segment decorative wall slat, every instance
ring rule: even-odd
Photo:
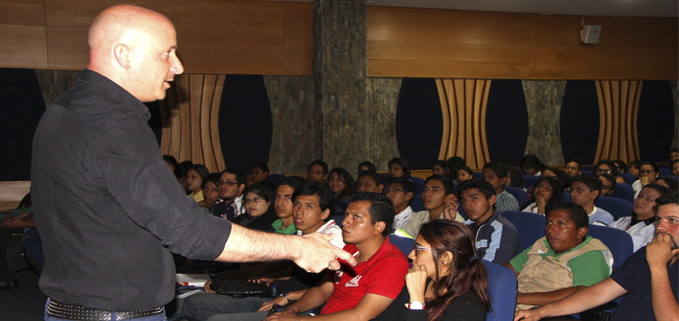
[[[674,107],[675,121],[679,119],[679,81],[675,80],[671,82],[671,83]],[[679,139],[679,126],[675,126],[674,136],[671,148],[675,148],[678,147]]]
[[[545,164],[550,164],[555,165],[564,163],[563,149],[558,147],[562,146],[560,131],[560,124],[561,106],[565,90],[566,81],[541,80],[524,80],[522,83],[527,106],[529,126],[525,154],[534,154]]]
[[[218,125],[218,116],[225,75],[219,75],[184,74],[175,77],[175,84],[168,90],[166,99],[160,102],[163,125],[163,136],[161,144],[161,151],[165,154],[173,155],[179,161],[190,160],[194,163],[204,164],[212,172],[218,172],[225,169],[225,165],[220,143]]]
[[[445,159],[455,156],[463,157],[470,168],[480,168],[490,160],[486,135],[485,119],[488,93],[490,88],[491,80],[475,79],[437,79],[436,81],[441,102],[443,119],[443,134],[439,159]]]
[[[596,81],[597,92],[599,101],[600,111],[600,128],[597,152],[596,151],[595,162],[604,159],[615,160],[619,159],[628,162],[640,159],[636,122],[642,85],[642,81]]]

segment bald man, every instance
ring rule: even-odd
[[[176,34],[172,23],[160,13],[132,5],[120,5],[108,8],[98,15],[89,30],[90,61],[76,85],[52,103],[43,116],[34,137],[32,160],[32,185],[35,219],[42,237],[46,263],[40,279],[40,287],[49,298],[46,313],[46,320],[98,320],[125,319],[164,320],[163,306],[173,298],[175,273],[171,251],[190,258],[236,262],[291,259],[305,269],[316,272],[326,268],[339,268],[338,258],[355,262],[349,254],[334,247],[328,241],[332,236],[320,234],[304,237],[254,232],[208,214],[186,195],[164,162],[154,135],[147,123],[150,113],[143,103],[163,99],[175,75],[183,73],[183,67],[176,54]]]

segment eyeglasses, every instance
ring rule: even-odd
[[[401,192],[406,193],[406,191],[402,189],[386,189],[385,192],[386,194],[390,193],[394,193]]]
[[[431,248],[427,247],[422,247],[415,244],[414,243],[413,250],[414,251],[415,251],[416,256],[417,254],[418,253],[423,250],[431,250]]]
[[[244,204],[257,203],[258,203],[263,200],[258,197],[254,197],[256,198],[250,199],[248,198],[243,200]]]
[[[230,181],[225,181],[219,180],[218,183],[219,187],[220,186],[225,184],[230,187],[234,185],[236,185],[239,183]]]
[[[654,170],[639,170],[639,174],[651,174],[655,172]]]
[[[600,168],[595,172],[600,173],[610,173],[611,171],[612,170]]]

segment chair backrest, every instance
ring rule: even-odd
[[[522,175],[522,178],[526,187],[533,187],[537,182],[540,178],[541,177],[530,175]]]
[[[501,213],[501,215],[512,223],[517,229],[521,237],[521,251],[522,251],[534,244],[539,239],[545,236],[545,229],[546,225],[544,216],[532,213],[515,211],[506,211]]]
[[[388,173],[384,173],[380,174],[381,177],[383,182],[384,188],[385,190],[388,187],[389,183],[388,184],[390,177]]]
[[[491,308],[486,317],[487,321],[513,320],[516,305],[517,283],[516,274],[510,269],[488,261],[482,260],[486,268],[488,276],[488,295],[490,300]]]
[[[600,197],[594,202],[595,206],[599,207],[609,212],[613,216],[615,220],[628,215],[633,211],[633,207],[632,203],[626,200],[618,198],[606,196]]]
[[[582,169],[584,170],[581,170],[582,175],[586,175],[590,176],[593,175],[593,171],[592,170],[588,170]]]
[[[671,169],[666,167],[660,167],[660,174],[663,176],[673,176],[673,173]]]
[[[413,249],[414,244],[415,240],[410,238],[397,235],[393,234],[389,235],[389,242],[403,252],[406,257],[408,256]]]
[[[341,228],[342,227],[342,223],[345,217],[344,215],[335,215],[330,218],[334,220],[336,225],[337,225]]]
[[[413,211],[414,212],[418,212],[424,210],[422,198],[422,195],[420,194],[416,194],[418,195],[412,196],[414,197],[412,202],[410,206]]]
[[[627,173],[619,173],[620,176],[624,179],[626,184],[633,184],[637,179],[634,175]]]
[[[482,177],[482,173],[480,172],[473,172],[473,178],[476,179],[481,179]]]
[[[620,266],[633,252],[633,242],[631,236],[626,232],[615,228],[593,225],[589,225],[588,235],[600,240],[608,247],[612,254],[614,261],[613,268]]]
[[[424,179],[417,177],[411,176],[410,180],[413,182],[416,188],[416,193],[421,195],[423,187],[424,183]]]
[[[633,203],[634,199],[634,190],[630,184],[624,183],[618,183],[617,182],[615,190],[607,197],[613,197],[622,199],[630,202]]]
[[[563,203],[567,203],[571,202],[571,194],[569,193],[564,192],[564,193],[562,197],[562,201]]]
[[[519,205],[520,206],[526,203],[528,199],[527,200],[527,195],[525,191],[521,188],[510,186],[505,186],[505,191],[506,191],[515,197]]]
[[[270,174],[269,176],[269,180],[276,184],[281,180],[287,176],[283,174]]]

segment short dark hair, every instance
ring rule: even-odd
[[[179,164],[178,163],[175,157],[171,155],[163,155],[163,160],[169,163],[174,167],[175,167]]]
[[[307,171],[309,171],[312,165],[318,165],[322,167],[324,175],[327,174],[328,174],[328,167],[327,163],[322,160],[318,159],[319,160],[315,160],[308,165],[307,167]]]
[[[383,181],[381,176],[375,172],[374,171],[366,170],[367,171],[362,171],[359,175],[357,181],[360,180],[361,177],[367,176],[369,177],[375,182],[376,186],[383,185]]]
[[[587,213],[583,207],[577,204],[573,203],[556,203],[546,208],[547,216],[551,211],[558,210],[565,210],[569,212],[569,217],[575,224],[577,229],[584,227],[588,227],[589,223],[589,218]]]
[[[542,169],[544,165],[542,164],[537,156],[533,154],[527,154],[522,158],[520,162],[519,167],[524,168],[536,169],[540,170]]]
[[[442,160],[437,160],[432,163],[432,167],[436,165],[437,165],[445,169],[446,165],[446,163]]]
[[[269,168],[267,164],[260,162],[258,163],[256,163],[251,166],[251,170],[255,168],[257,168],[261,170],[263,172],[269,173]]]
[[[368,211],[371,217],[371,224],[374,225],[380,221],[385,223],[385,228],[382,232],[382,235],[385,236],[391,233],[395,215],[396,215],[393,203],[383,194],[367,192],[360,192],[351,196],[351,202],[363,201],[371,203]]]
[[[445,161],[446,165],[450,170],[451,174],[456,172],[458,168],[462,166],[466,166],[466,161],[463,157],[455,156],[450,158]]]
[[[582,165],[580,161],[576,159],[568,159],[570,160],[566,160],[565,165],[571,162],[575,162],[578,166],[578,171],[580,171],[582,167]]]
[[[487,200],[491,197],[496,195],[494,187],[490,183],[483,179],[473,179],[462,182],[457,188],[457,197],[461,199],[462,192],[469,189],[477,189],[486,196]]]
[[[186,177],[187,174],[189,169],[194,165],[191,161],[184,161],[180,163],[175,167],[174,172],[176,178]]]
[[[230,168],[226,169],[220,173],[220,177],[225,173],[231,174],[236,176],[236,181],[238,185],[245,185],[247,182],[247,178],[244,172],[238,169]]]
[[[620,173],[627,173],[627,165],[624,161],[620,160],[616,160],[614,161],[613,161],[616,165],[622,169],[623,170],[618,172]]]
[[[642,162],[640,161],[631,161],[629,166],[632,167],[632,166],[636,168],[638,170],[640,169],[641,165]]]
[[[655,200],[655,206],[653,207],[654,213],[658,214],[657,213],[660,206],[671,204],[679,206],[679,199],[677,191],[671,191],[673,192],[663,195],[662,195]]]
[[[332,214],[334,207],[334,203],[335,199],[334,192],[326,185],[319,182],[305,182],[295,189],[295,191],[292,196],[293,202],[300,196],[315,196],[319,197],[319,205],[323,213],[326,210],[330,209]],[[328,215],[328,220],[330,217]]]
[[[679,183],[676,178],[670,177],[660,177],[656,180],[656,184],[657,183],[661,181],[665,182],[669,187],[670,191],[671,190],[677,191],[679,187]],[[645,187],[650,185],[651,184],[645,186]]]
[[[609,174],[601,174],[596,177],[603,177],[607,180],[611,182],[611,186],[610,190],[612,191],[616,189],[617,185],[616,179],[611,175]],[[603,190],[603,185],[602,188]]]
[[[581,182],[588,187],[589,191],[589,192],[598,191],[599,193],[595,200],[596,201],[601,195],[603,184],[597,177],[588,175],[581,175],[573,178],[572,183],[572,184],[576,182]]]
[[[403,158],[398,157],[394,158],[388,162],[388,166],[395,162],[398,166],[402,168],[404,175],[404,177],[409,178],[411,177],[411,172],[409,168],[408,163],[404,158]]]
[[[376,166],[372,162],[368,161],[363,161],[358,165],[358,169],[359,173],[362,173],[364,171],[361,171],[361,167],[364,166],[368,167],[368,171],[377,172]]]
[[[507,176],[507,171],[504,165],[500,163],[496,162],[492,162],[488,163],[483,166],[483,170],[488,169],[490,169],[496,174],[498,178],[506,178]]]
[[[204,188],[205,188],[205,183],[209,181],[213,183],[218,187],[219,187],[219,183],[220,175],[219,173],[210,173],[204,178],[202,184],[201,182],[201,187]]]
[[[409,179],[402,177],[398,178],[393,178],[389,179],[388,184],[389,185],[393,183],[395,184],[399,184],[406,194],[408,193],[412,193],[413,197],[409,200],[409,205],[412,205],[413,200],[415,199],[415,195],[417,194],[417,189],[414,183]],[[386,190],[389,187],[385,187],[385,192]]]
[[[269,208],[266,210],[271,212],[274,206],[273,199],[274,201],[273,192],[269,188],[269,187],[263,184],[259,183],[255,183],[248,186],[244,189],[243,194],[243,199],[246,198],[248,193],[253,193],[264,200],[269,203]],[[242,213],[245,211],[245,199],[241,205],[242,209],[240,209]]]
[[[465,165],[457,168],[456,172],[460,170],[464,170],[466,172],[470,175],[473,176],[473,172],[471,168]],[[456,173],[453,174],[456,175]]]
[[[298,176],[290,176],[282,179],[276,184],[276,190],[281,186],[289,186],[296,190],[301,185],[307,181],[302,177]]]
[[[189,170],[193,170],[200,175],[202,180],[204,181],[205,179],[210,173],[208,169],[205,165],[201,164],[195,164],[189,168]]]
[[[426,186],[427,182],[428,182],[432,180],[436,180],[440,181],[443,185],[445,190],[445,195],[455,194],[454,193],[454,186],[451,179],[448,177],[441,175],[432,175],[427,178],[424,183]]]

